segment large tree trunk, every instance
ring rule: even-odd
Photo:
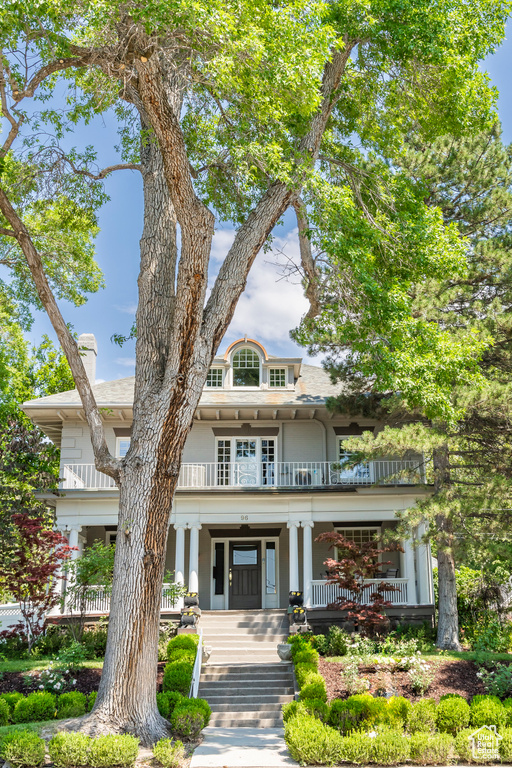
[[[453,529],[449,517],[440,511],[436,516],[436,531],[438,566],[438,618],[437,647],[446,650],[461,650],[459,639],[457,596],[455,573],[455,563],[453,551],[454,543]],[[446,489],[449,482],[449,456],[447,447],[434,451],[435,494],[440,495]]]
[[[185,54],[173,49],[156,53],[144,30],[129,21],[126,31],[120,21],[118,34],[126,36],[121,49],[138,54],[128,62],[133,70],[128,83],[122,83],[124,97],[137,107],[146,131],[140,160],[144,183],[144,230],[141,243],[133,431],[130,448],[125,458],[119,461],[110,455],[99,412],[76,345],[65,324],[49,287],[40,257],[21,219],[0,189],[0,208],[9,222],[31,270],[40,299],[51,320],[75,377],[90,428],[97,468],[115,479],[120,489],[120,507],[107,650],[96,706],[81,724],[86,731],[130,731],[148,745],[167,733],[168,723],[159,715],[156,704],[156,673],[161,594],[170,514],[184,446],[211,362],[231,320],[254,259],[284,212],[297,196],[311,163],[317,159],[321,140],[339,93],[339,84],[356,41],[346,40],[343,50],[335,49],[326,63],[320,89],[321,102],[299,144],[295,180],[287,186],[278,180],[272,181],[239,228],[207,300],[208,269],[215,218],[195,193],[188,154],[180,124],[182,96],[192,80]],[[119,81],[117,52],[113,61],[99,60],[105,74]],[[177,245],[177,226],[181,229],[179,255]],[[306,253],[308,268],[312,261]]]

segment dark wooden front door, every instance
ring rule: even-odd
[[[229,608],[233,610],[254,609],[261,609],[261,542],[230,542],[230,569]]]

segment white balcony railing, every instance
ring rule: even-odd
[[[312,580],[312,607],[318,608],[327,606],[335,602],[338,597],[342,597],[350,599],[350,593],[346,590],[341,589],[337,584],[329,584],[322,580]],[[392,585],[395,589],[383,592],[383,595],[385,599],[390,601],[393,605],[403,605],[407,604],[407,590],[408,578],[382,578],[378,579],[366,580],[365,584],[373,584],[377,585],[383,582]],[[366,592],[366,603],[370,602],[369,598],[373,590],[369,589]]]
[[[377,460],[358,465],[351,469],[340,468],[340,464],[336,462],[312,462],[308,461],[286,462],[236,462],[186,463],[181,465],[178,483],[179,489],[203,489],[224,487],[283,488],[327,487],[363,485],[393,485],[397,484],[416,485],[425,482],[423,463],[418,460]],[[62,471],[61,489],[114,489],[116,485],[112,479],[97,470],[93,464],[65,464]]]
[[[86,605],[85,614],[107,613],[108,614],[110,610],[110,590],[106,590],[101,587],[97,587],[91,586]],[[176,606],[169,595],[169,584],[164,584],[162,588],[161,606],[161,610],[173,610]],[[72,611],[67,604],[64,613],[75,613],[79,610],[76,606],[72,606]]]

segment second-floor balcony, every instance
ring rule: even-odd
[[[238,488],[278,489],[333,488],[341,486],[400,485],[417,485],[425,482],[423,464],[419,459],[409,460],[374,460],[347,469],[338,462],[285,461],[281,462],[254,462],[250,461],[199,463],[185,463],[181,466],[177,489],[215,489]],[[61,471],[62,480],[60,486],[62,490],[81,489],[112,489],[116,487],[112,479],[97,470],[93,464],[65,464]]]

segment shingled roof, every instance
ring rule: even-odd
[[[201,397],[199,407],[218,406],[227,405],[231,406],[242,405],[281,405],[322,404],[327,397],[339,394],[340,386],[331,384],[329,376],[323,368],[301,364],[301,374],[297,380],[294,390],[281,390],[205,389]],[[93,391],[99,407],[129,407],[133,404],[135,376],[94,384]],[[82,407],[78,391],[72,390],[29,401],[23,404],[24,408],[49,408]]]

